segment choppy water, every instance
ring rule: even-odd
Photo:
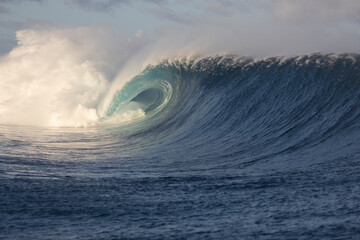
[[[272,58],[258,60],[225,56],[193,60],[166,61],[148,68],[114,93],[106,111],[97,124],[86,128],[52,128],[0,125],[0,237],[4,239],[264,239],[360,239],[360,56],[355,54],[333,55],[315,54],[293,58]]]

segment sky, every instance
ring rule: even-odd
[[[316,52],[332,53],[351,52],[360,53],[360,0],[202,0],[195,1],[185,0],[0,0],[0,55],[6,54],[19,43],[16,33],[20,30],[29,29],[39,32],[67,29],[91,28],[111,32],[112,38],[116,35],[120,41],[143,41],[141,45],[151,45],[155,50],[164,47],[164,51],[195,51],[212,54],[221,53],[256,56],[271,56],[304,54]]]

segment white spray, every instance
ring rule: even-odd
[[[0,60],[0,124],[15,124],[49,126],[67,126],[76,127],[93,125],[97,123],[102,114],[98,112],[99,104],[111,85],[112,81],[127,59],[141,47],[141,43],[124,41],[110,34],[105,30],[90,28],[79,28],[75,29],[53,29],[44,31],[24,30],[17,32],[18,46]],[[97,36],[101,35],[101,41]]]

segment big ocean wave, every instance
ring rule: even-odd
[[[101,79],[89,86],[77,82],[76,87],[85,88],[95,87],[83,93],[71,95],[73,86],[68,87],[69,92],[64,88],[55,95],[63,105],[67,106],[65,98],[76,98],[73,105],[76,106],[69,116],[70,121],[54,121],[54,113],[50,114],[50,126],[78,126],[91,125],[100,127],[105,126],[116,126],[131,132],[150,131],[159,138],[170,139],[175,142],[184,139],[190,139],[188,148],[194,150],[202,146],[217,152],[219,143],[229,146],[232,151],[224,151],[228,155],[251,151],[260,147],[267,152],[266,156],[276,153],[307,147],[313,147],[325,141],[334,140],[359,129],[360,65],[360,56],[356,54],[329,55],[315,54],[288,58],[279,57],[259,59],[231,56],[215,56],[192,59],[166,60],[154,65],[149,65],[139,74],[125,81],[119,88],[112,91],[102,86]],[[36,101],[31,93],[25,93],[26,107],[31,109],[27,102]],[[14,113],[4,107],[7,103],[2,101],[3,118]],[[14,115],[21,120],[26,119],[21,112]],[[30,111],[31,115],[38,114],[36,109]],[[55,110],[55,115],[63,108],[59,107]],[[18,111],[22,108],[11,106]],[[29,83],[28,92],[33,87]],[[86,97],[85,104],[81,102]],[[43,108],[50,107],[45,104]],[[100,93],[95,91],[102,89]]]
[[[360,128],[360,54],[315,54],[292,57],[255,58],[228,55],[213,55],[202,57],[171,57],[160,60],[120,64],[113,49],[108,52],[103,51],[93,43],[81,45],[76,41],[62,37],[66,32],[41,33],[21,30],[18,34],[19,45],[0,60],[0,124],[34,125],[45,127],[81,127],[101,129],[112,128],[126,142],[130,139],[137,139],[136,149],[154,154],[159,159],[181,155],[185,159],[221,159],[218,164],[250,164],[258,161],[279,158],[296,160],[292,167],[306,158],[317,159],[345,157],[358,152],[358,132]],[[242,161],[231,161],[241,156]]]
[[[114,124],[136,135],[146,136],[149,142],[159,141],[157,148],[166,152],[167,147],[179,145],[191,153],[191,158],[202,159],[216,158],[223,159],[234,159],[241,155],[243,159],[242,163],[250,164],[260,160],[284,157],[297,160],[311,156],[316,159],[332,158],[355,153],[357,134],[360,128],[360,56],[355,54],[331,55],[315,54],[290,58],[275,58],[257,59],[228,56],[207,57],[193,60],[164,61],[160,64],[148,66],[143,72],[135,77],[114,93],[100,122]],[[122,121],[123,116],[130,116],[132,112],[139,112],[129,121]]]
[[[360,71],[358,55],[351,54],[337,55],[325,55],[315,54],[291,58],[271,58],[263,59],[241,58],[230,56],[222,56],[210,57],[194,60],[164,61],[157,65],[150,65],[140,74],[133,78],[120,89],[115,92],[103,115],[99,121],[105,123],[109,121],[115,124],[131,127],[151,126],[166,131],[177,129],[182,132],[191,132],[209,140],[223,136],[229,141],[236,136],[242,136],[242,141],[247,142],[253,138],[260,138],[267,142],[272,138],[277,138],[283,136],[298,136],[298,141],[314,137],[319,138],[328,134],[356,127],[359,115]],[[131,112],[139,112],[138,116],[126,121],[122,118],[126,115],[131,115]],[[216,134],[212,133],[216,128]]]

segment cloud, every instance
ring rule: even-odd
[[[5,7],[0,5],[0,14],[8,13],[7,7],[6,9]]]
[[[228,16],[236,12],[244,13],[249,12],[253,9],[260,6],[265,0],[259,0],[255,2],[250,0],[213,0],[201,1],[179,0],[67,0],[66,3],[74,5],[88,11],[106,12],[111,12],[124,6],[130,6],[146,13],[149,13],[157,18],[181,24],[191,24],[197,22],[202,17],[198,15],[210,15],[214,17],[223,16]]]
[[[254,1],[250,0],[209,0],[202,3],[202,8],[207,12],[214,13],[218,15],[230,16],[228,15],[230,14],[239,13],[246,14],[244,13],[249,13],[254,9],[265,7],[264,6],[265,1],[263,0]]]
[[[179,23],[186,24],[194,22],[195,18],[193,15],[187,13],[183,14],[180,14],[170,8],[166,6],[158,6],[160,7],[153,8],[149,10],[153,15],[159,18],[168,20],[174,22]]]
[[[13,3],[17,4],[27,1],[37,2],[41,3],[44,1],[42,0],[0,0],[0,4],[7,3]]]
[[[344,20],[344,19],[360,21],[360,0],[303,0],[299,1],[277,0],[271,0],[271,6],[273,14],[277,19],[284,20],[289,20],[306,22],[310,21],[319,20],[324,21],[329,20],[333,21],[338,20]]]
[[[255,1],[251,0],[211,0],[201,1],[179,0],[175,0],[171,1],[150,1],[153,3],[157,3],[157,7],[149,8],[146,10],[158,18],[181,24],[192,25],[203,22],[203,19],[208,19],[212,20],[220,18],[230,18],[235,15],[244,15],[252,13],[254,10],[263,9],[267,6],[269,8],[268,0],[259,0]]]
[[[132,7],[163,20],[161,25],[153,26],[157,31],[154,41],[158,43],[159,49],[173,50],[178,53],[184,49],[190,49],[195,52],[208,52],[210,48],[213,53],[225,52],[243,55],[262,56],[285,55],[292,55],[316,52],[359,52],[360,27],[350,25],[360,21],[360,1],[356,0],[237,0],[214,0],[198,1],[184,0],[154,1],[135,0],[130,2]],[[108,7],[96,9],[104,11],[111,7],[120,7],[128,1],[102,1]],[[149,37],[153,36],[150,29],[146,29]],[[101,1],[86,1],[90,5]]]
[[[62,0],[65,2],[90,11],[112,12],[115,8],[128,7],[133,8],[134,12],[139,14],[139,23],[133,31],[144,29],[135,34],[137,35],[127,42],[144,41],[163,42],[163,39],[171,39],[167,42],[181,43],[185,46],[193,45],[198,48],[210,48],[217,52],[225,52],[252,55],[279,55],[305,53],[316,51],[330,52],[334,51],[341,52],[348,51],[359,52],[360,48],[358,43],[360,39],[360,1],[356,0],[233,0],[206,0],[202,1],[180,0],[97,0]],[[162,21],[154,21],[154,16]],[[174,46],[175,52],[180,47]],[[10,2],[8,1],[0,0],[0,2]],[[127,35],[125,39],[131,39]],[[146,38],[143,36],[146,31]]]
[[[4,5],[9,4],[20,4],[24,2],[27,2],[24,0],[0,0],[0,14],[10,13],[8,12],[10,12],[6,6]],[[33,2],[43,3],[43,0],[28,0],[28,1]]]
[[[106,12],[111,12],[116,9],[121,7],[124,5],[132,5],[140,2],[144,4],[161,5],[165,5],[169,4],[167,0],[67,0],[66,3],[78,6],[82,9],[89,11]]]
[[[104,1],[96,0],[72,0],[66,2],[68,3],[76,5],[81,8],[86,10],[104,12],[110,12],[114,8],[124,4],[131,4],[131,1],[129,0],[102,0]]]

